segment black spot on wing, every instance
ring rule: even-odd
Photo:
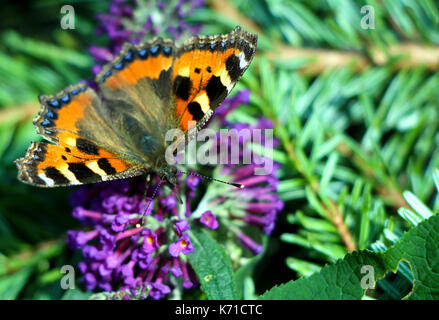
[[[155,57],[159,55],[161,51],[162,46],[160,44],[156,44],[156,45],[150,47],[149,50],[150,53],[152,57]]]
[[[204,112],[202,111],[201,106],[198,102],[194,101],[190,103],[189,103],[187,107],[188,107],[188,111],[190,112],[193,117],[193,120],[197,121],[201,120],[204,116]]]
[[[234,53],[227,58],[226,63],[226,69],[228,72],[231,80],[234,82],[238,81],[240,77],[242,74],[242,70],[239,65],[240,65],[240,60]]]
[[[51,120],[57,120],[58,118],[58,114],[54,111],[50,109],[46,112],[45,118]]]
[[[170,46],[166,47],[163,47],[163,52],[166,57],[172,56],[171,55],[173,50],[174,49]]]
[[[54,132],[47,129],[45,129],[44,132],[44,134],[49,136],[54,134]]]
[[[59,170],[54,167],[47,167],[44,172],[47,177],[53,180],[56,185],[67,184],[71,183],[70,182],[69,179],[64,176]]]
[[[45,127],[50,127],[54,126],[54,123],[48,119],[46,117],[41,123],[42,126]]]
[[[227,95],[227,89],[222,83],[220,79],[220,77],[214,76],[212,76],[208,82],[207,87],[206,85],[206,90],[210,103],[210,107],[212,108],[216,108],[224,99]]]
[[[75,176],[77,180],[83,183],[94,181],[98,181],[101,180],[101,176],[95,173],[83,163],[68,163],[68,168]]]
[[[39,185],[43,185],[41,186],[47,185],[45,181],[44,181],[36,175],[31,174],[25,181],[31,182],[32,184]],[[19,178],[23,180],[24,179],[21,175]]]
[[[95,144],[90,142],[86,140],[81,138],[77,138],[76,141],[76,147],[82,152],[91,155],[98,155],[99,153],[98,148]]]
[[[47,184],[46,182],[39,177],[38,178],[36,167],[35,169],[25,168],[20,168],[20,170],[18,178],[19,180],[24,182],[29,183],[40,186],[46,186]]]
[[[103,158],[102,158],[98,160],[98,164],[99,168],[103,170],[106,174],[111,175],[116,173],[116,171],[111,165],[107,159]]]
[[[184,77],[179,75],[175,78],[174,82],[173,87],[174,94],[179,98],[183,100],[188,100],[192,86],[192,83],[189,77]]]

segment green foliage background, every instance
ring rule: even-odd
[[[281,142],[273,157],[281,164],[279,194],[286,204],[273,235],[267,240],[264,253],[233,273],[221,246],[200,233],[192,235],[213,247],[203,255],[189,257],[199,276],[215,273],[234,282],[226,291],[202,282],[203,298],[221,298],[221,292],[228,293],[227,298],[254,298],[276,285],[285,284],[264,294],[261,298],[340,299],[400,299],[407,296],[420,299],[437,299],[439,295],[437,242],[439,229],[437,192],[439,177],[435,169],[439,166],[438,137],[439,117],[439,4],[432,0],[377,1],[325,0],[305,1],[239,0],[235,1],[209,1],[207,7],[197,11],[190,20],[204,24],[203,34],[225,33],[238,24],[259,34],[258,55],[237,88],[251,88],[251,105],[233,111],[234,120],[251,121],[262,114],[275,122],[275,135]],[[74,264],[80,258],[65,247],[65,230],[80,227],[70,215],[67,189],[60,188],[48,190],[29,187],[17,181],[13,160],[23,155],[30,141],[38,140],[31,120],[38,110],[37,95],[53,93],[70,84],[90,77],[93,61],[86,51],[89,45],[106,43],[93,33],[96,13],[106,11],[108,5],[103,1],[72,1],[76,15],[76,30],[62,30],[59,25],[62,1],[44,0],[18,3],[5,1],[0,16],[0,299],[52,299],[89,297],[79,290],[65,293],[59,286],[61,265]],[[375,265],[377,286],[367,292],[359,287],[362,264]],[[375,15],[375,29],[361,29],[362,5],[372,5]],[[206,259],[219,258],[224,268],[206,263]]]

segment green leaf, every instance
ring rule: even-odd
[[[383,278],[389,271],[396,272],[401,261],[408,262],[414,278],[412,291],[404,298],[411,299],[439,299],[439,252],[438,248],[439,238],[439,216],[433,216],[427,220],[419,224],[403,235],[401,239],[386,251],[378,253],[367,250],[357,251],[347,255],[342,259],[333,264],[325,266],[320,272],[309,277],[286,283],[271,289],[259,298],[264,299],[362,299],[366,291],[361,284],[366,275],[372,274],[362,268],[369,266],[373,267],[373,281]]]
[[[21,270],[13,274],[8,276],[4,276],[0,278],[0,300],[15,300],[25,285],[28,279],[32,272],[33,268],[28,267]]]
[[[84,292],[79,289],[68,289],[63,295],[61,299],[64,300],[87,300],[91,297],[92,293],[91,291]]]
[[[192,229],[189,233],[190,238],[193,244],[195,249],[192,253],[188,254],[189,261],[200,281],[203,290],[210,300],[233,300],[238,299],[238,295],[230,259],[225,252],[209,234],[203,230]]]

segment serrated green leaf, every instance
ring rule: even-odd
[[[192,253],[188,254],[189,261],[200,281],[202,289],[210,300],[234,300],[238,299],[238,294],[230,260],[223,249],[206,231],[191,229],[189,235],[195,249]]]
[[[309,277],[289,282],[271,289],[259,298],[264,299],[363,299],[367,288],[362,288],[362,280],[368,272],[361,271],[364,266],[373,266],[373,280],[375,281],[384,277],[389,271],[396,272],[399,266],[400,262],[404,261],[408,263],[413,274],[413,288],[406,299],[439,299],[439,252],[438,248],[439,238],[439,216],[432,216],[431,218],[419,224],[403,235],[399,241],[386,251],[377,253],[368,250],[356,251],[347,255],[342,259],[333,264],[325,266],[320,272]]]

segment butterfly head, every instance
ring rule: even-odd
[[[163,166],[158,169],[158,173],[163,180],[167,181],[173,190],[176,186],[177,184],[177,168],[174,166],[164,165],[166,166]]]

